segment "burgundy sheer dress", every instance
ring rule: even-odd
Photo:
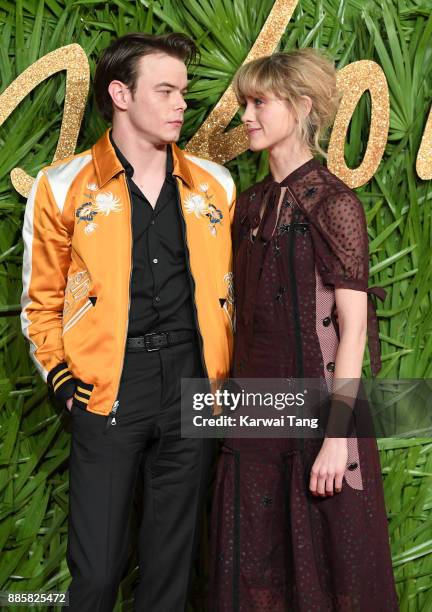
[[[332,497],[314,497],[309,491],[310,471],[322,442],[316,439],[240,439],[226,438],[218,465],[212,515],[212,543],[209,608],[210,612],[391,612],[399,610],[392,570],[378,449],[374,438],[349,438],[349,455],[342,491]],[[339,336],[334,290],[341,287],[368,292],[368,334],[372,371],[375,375],[380,367],[378,329],[371,292],[383,299],[382,290],[368,287],[368,243],[364,210],[357,197],[347,186],[316,160],[311,160],[293,172],[281,183],[273,182],[271,175],[241,195],[237,202],[233,226],[236,327],[233,376],[240,378],[292,377],[332,379]]]

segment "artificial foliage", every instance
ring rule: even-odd
[[[366,211],[370,241],[371,283],[386,287],[386,303],[378,305],[383,362],[380,378],[400,379],[432,378],[432,310],[431,306],[432,192],[429,181],[422,181],[415,174],[415,160],[432,100],[432,17],[428,0],[300,0],[279,46],[283,50],[310,46],[327,50],[339,68],[359,59],[372,59],[382,66],[389,85],[391,109],[389,137],[384,157],[374,178],[357,191]],[[37,86],[0,128],[0,589],[11,591],[64,591],[70,578],[65,560],[68,506],[67,463],[70,439],[67,422],[61,417],[31,361],[19,322],[22,254],[21,232],[25,200],[13,190],[8,173],[17,165],[33,175],[53,159],[63,112],[65,76],[59,73]],[[156,33],[180,31],[192,36],[201,48],[200,64],[191,68],[186,118],[181,144],[187,143],[222,95],[256,39],[273,4],[272,0],[153,0],[100,2],[92,0],[0,0],[0,91],[4,90],[25,68],[50,51],[69,43],[78,42],[88,55],[93,75],[98,53],[115,37],[133,31]],[[402,612],[432,610],[432,445],[431,439],[399,437],[379,440],[394,568]],[[364,94],[353,117],[346,145],[346,161],[352,167],[359,165],[368,139],[370,99]],[[266,155],[246,152],[228,164],[240,191],[267,173]],[[76,150],[82,151],[95,141],[106,127],[90,95]],[[135,557],[131,552],[127,575],[122,583],[115,611],[132,609],[132,588],[137,574]],[[190,611],[204,611],[206,568],[203,561],[196,565]],[[363,374],[371,376],[366,354]]]

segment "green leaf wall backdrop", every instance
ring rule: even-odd
[[[309,46],[326,49],[339,68],[359,59],[372,59],[382,66],[389,85],[391,109],[389,137],[384,157],[374,178],[357,192],[366,210],[370,236],[371,284],[382,284],[389,293],[379,308],[383,361],[382,378],[432,378],[432,310],[431,306],[432,196],[430,181],[422,181],[415,174],[415,160],[432,100],[432,19],[429,0],[300,0],[280,44],[280,50]],[[65,90],[65,73],[58,73],[37,87],[0,128],[0,409],[0,591],[64,591],[70,578],[65,560],[68,504],[67,462],[70,437],[28,355],[28,347],[21,333],[19,317],[22,251],[21,231],[25,200],[12,189],[9,173],[17,165],[33,176],[52,159],[59,134]],[[93,75],[97,56],[113,37],[132,31],[155,33],[183,31],[198,41],[202,52],[200,65],[193,68],[182,145],[191,138],[221,96],[256,39],[272,7],[273,0],[155,0],[98,2],[94,0],[0,0],[0,74],[2,91],[28,66],[50,51],[70,43],[79,43],[88,55]],[[417,438],[379,440],[395,573],[402,612],[432,610],[432,441]],[[361,162],[369,134],[370,98],[365,93],[354,114],[346,144],[346,162],[353,168]],[[266,155],[246,152],[228,164],[241,191],[267,172]],[[81,151],[96,140],[105,127],[89,98],[76,150]],[[128,574],[121,587],[115,611],[131,609],[132,582],[136,576],[136,558],[131,554]],[[197,567],[190,611],[204,611],[205,564]],[[363,374],[370,376],[367,354]]]

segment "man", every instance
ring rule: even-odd
[[[40,171],[26,206],[23,234],[25,248],[23,272],[22,328],[31,345],[30,353],[40,373],[72,415],[72,434],[70,460],[70,509],[67,559],[72,578],[69,590],[71,611],[112,611],[128,553],[127,527],[137,477],[143,477],[143,507],[138,546],[140,578],[135,594],[135,609],[150,612],[179,612],[185,609],[200,504],[205,488],[211,455],[205,440],[180,438],[180,378],[205,377],[219,379],[228,374],[231,358],[232,328],[230,211],[236,192],[229,172],[217,164],[184,153],[176,147],[186,107],[187,67],[197,51],[192,41],[181,34],[156,36],[129,34],[113,42],[105,51],[97,67],[94,86],[99,110],[113,125],[91,149]]]

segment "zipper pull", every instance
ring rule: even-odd
[[[115,416],[119,405],[119,401],[117,400],[116,400],[113,405],[112,409],[107,418],[107,421],[105,433],[107,432],[110,426],[114,426],[117,425],[116,419]]]

